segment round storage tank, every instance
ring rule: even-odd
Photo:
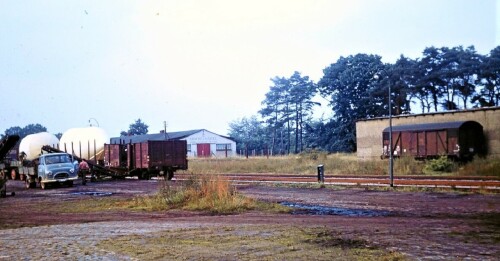
[[[41,153],[41,148],[46,145],[52,146],[53,147],[57,147],[59,141],[56,136],[47,132],[43,132],[39,133],[33,134],[27,136],[21,140],[19,147],[19,153],[24,152],[26,155],[25,159],[32,160],[38,157]]]
[[[62,136],[59,143],[60,149],[69,153],[85,159],[94,159],[95,154],[97,154],[97,160],[101,159],[103,154],[104,144],[109,142],[109,138],[106,132],[102,129],[98,127],[88,127],[84,128],[73,128],[66,131]]]

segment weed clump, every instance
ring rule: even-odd
[[[153,210],[180,209],[188,210],[207,211],[214,214],[226,214],[243,212],[247,210],[262,209],[282,211],[286,211],[277,204],[263,203],[239,194],[234,186],[226,179],[217,175],[191,175],[189,179],[181,184],[172,185],[170,182],[162,181],[159,192],[151,196],[145,196],[134,199],[134,204],[136,208],[141,208]]]
[[[434,171],[441,172],[451,172],[454,170],[455,166],[454,162],[450,160],[447,156],[441,156],[438,158],[429,160],[426,164],[424,168],[425,173],[426,172]]]
[[[464,175],[471,176],[475,175],[480,176],[495,176],[500,177],[500,158],[495,157],[483,158],[476,157],[473,161],[469,162],[458,170],[458,175]]]

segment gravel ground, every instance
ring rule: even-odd
[[[97,243],[103,240],[125,235],[143,234],[178,228],[196,228],[202,226],[195,223],[184,224],[180,223],[171,224],[166,223],[135,221],[115,222],[101,222],[81,224],[59,225],[55,225],[14,229],[0,230],[0,244],[2,247],[0,251],[0,260],[132,260],[128,257],[122,256],[115,253],[106,252],[96,247]]]
[[[337,232],[344,238],[363,239],[380,248],[405,253],[410,259],[423,260],[500,260],[500,233],[497,220],[494,226],[484,226],[482,216],[494,217],[500,213],[500,195],[448,193],[384,192],[359,189],[332,190],[322,189],[284,188],[252,186],[240,188],[240,192],[251,197],[276,202],[283,201],[325,206],[389,212],[389,216],[362,217],[276,214],[251,212],[240,215],[218,216],[192,212],[144,212],[108,211],[97,213],[69,214],[53,213],[39,207],[45,204],[55,204],[62,201],[92,200],[93,196],[77,196],[74,192],[112,192],[112,197],[123,198],[153,193],[159,187],[156,181],[125,180],[93,183],[71,188],[63,187],[46,190],[35,189],[25,190],[21,181],[9,182],[9,191],[15,191],[17,196],[1,199],[0,227],[20,227],[12,229],[0,229],[0,261],[5,260],[131,260],[131,258],[99,249],[97,245],[100,241],[124,235],[147,235],[158,231],[185,228],[202,228],[208,226],[260,226],[318,226]]]

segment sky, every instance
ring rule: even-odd
[[[290,77],[295,70],[317,82],[322,76],[324,68],[337,61],[339,57],[364,53],[381,55],[384,62],[394,63],[401,54],[413,58],[420,57],[425,47],[475,46],[478,53],[485,54],[500,44],[500,1],[490,0],[260,0],[245,1],[231,0],[128,1],[124,0],[108,1],[46,1],[0,0],[0,89],[1,93],[0,132],[14,126],[23,127],[32,123],[42,124],[52,133],[64,133],[67,129],[100,125],[112,138],[117,136],[139,118],[149,126],[149,133],[156,133],[163,129],[166,121],[168,132],[196,129],[204,129],[227,136],[230,122],[257,114],[266,93],[272,84],[270,79],[276,76]],[[315,115],[327,117],[330,110],[325,99],[317,98],[323,105],[317,109]]]

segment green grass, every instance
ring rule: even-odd
[[[303,153],[298,155],[265,157],[235,158],[194,158],[189,160],[189,171],[181,171],[178,173],[212,174],[254,173],[257,174],[282,174],[313,175],[317,174],[317,166],[323,164],[325,168],[325,173],[329,175],[388,175],[388,159],[363,160],[358,159],[355,153],[349,154],[341,153],[331,154],[319,153],[315,152],[313,153]],[[436,171],[435,160],[424,161],[415,159],[411,157],[394,158],[394,172],[400,175],[436,175],[455,176],[459,175],[476,176],[495,176],[500,177],[500,158],[489,157],[487,158],[477,158],[471,162],[463,163],[449,161],[449,166],[442,171]]]
[[[471,162],[467,164],[460,167],[458,171],[458,175],[471,176],[471,175],[478,176],[491,176],[500,177],[500,158],[492,157],[485,158],[476,158]]]
[[[259,201],[242,195],[236,189],[228,180],[216,175],[208,175],[194,176],[193,174],[189,180],[172,186],[170,182],[164,181],[160,181],[160,187],[158,192],[153,195],[138,196],[128,199],[104,198],[99,198],[61,203],[57,208],[58,212],[75,213],[123,210],[140,211],[164,211],[173,209],[177,209],[193,211],[201,211],[216,214],[228,214],[239,213],[251,210],[257,210],[275,213],[282,213],[289,212],[290,208],[278,204]]]
[[[304,153],[299,155],[266,157],[236,158],[211,158],[207,159],[197,158],[190,159],[189,164],[189,170],[180,173],[213,174],[242,173],[277,173],[288,174],[317,174],[317,166],[321,164],[325,166],[325,173],[337,175],[380,175],[388,173],[387,166],[388,160],[359,160],[355,154],[319,154],[319,156]],[[415,174],[422,174],[423,163],[410,158],[395,159],[395,171],[404,175]]]
[[[161,259],[176,260],[312,260],[405,260],[402,254],[383,250],[373,246],[368,242],[359,238],[353,238],[322,228],[308,228],[285,226],[240,226],[209,227],[190,229],[179,229],[141,235],[122,236],[99,242],[97,246],[102,249],[125,255],[137,260],[157,260]]]

